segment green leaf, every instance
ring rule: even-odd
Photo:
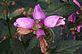
[[[62,3],[61,1],[57,0],[52,0],[51,4],[48,5],[48,8],[46,7],[45,11],[47,15],[59,15],[64,16],[68,16],[68,15],[71,11],[75,10],[75,8],[72,4],[66,3]]]
[[[38,41],[36,37],[35,37],[30,40],[29,45],[27,49],[31,49],[37,46],[39,39]]]
[[[25,54],[25,52],[24,48],[22,44],[19,40],[15,39],[6,39],[6,40],[0,43],[0,54],[12,54],[10,53],[15,54]]]
[[[66,40],[64,41],[58,45],[57,51],[56,52],[60,54],[74,54],[74,52],[78,49],[82,47],[82,41],[76,41],[70,40]]]
[[[0,36],[8,35],[8,30],[7,25],[5,20],[1,19],[0,20]]]
[[[49,4],[51,3],[51,0],[39,0],[37,1],[41,3],[42,2]]]
[[[36,37],[33,37],[30,41],[28,47],[26,49],[27,54],[41,54],[41,52],[39,44],[39,39],[38,41]]]
[[[8,40],[6,40],[1,43],[0,44],[0,54],[6,54],[7,50],[8,52],[9,46]]]
[[[3,8],[1,4],[0,7],[0,19],[4,19]]]
[[[22,14],[20,13],[12,12],[14,13],[11,13],[9,17],[11,18],[9,19],[11,19],[20,15]]]

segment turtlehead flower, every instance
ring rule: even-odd
[[[69,14],[68,21],[75,23],[76,18],[76,14],[78,14],[79,15],[82,11],[82,10],[78,10],[74,12],[70,15]],[[82,7],[78,1],[79,0],[73,0],[74,3],[80,8],[82,8]]]
[[[14,26],[19,28],[21,29],[18,29],[17,33],[22,34],[27,34],[31,32],[35,32],[36,34],[37,39],[38,38],[40,42],[41,52],[44,53],[47,51],[47,47],[48,45],[45,39],[44,38],[46,35],[43,29],[42,30],[42,26],[44,26],[48,28],[51,28],[57,26],[64,25],[65,23],[64,18],[61,16],[56,15],[45,17],[45,14],[41,8],[39,4],[35,6],[33,13],[33,17],[34,19],[27,17],[23,17],[16,19],[16,22],[14,22]],[[23,30],[24,28],[24,32]],[[31,29],[33,30],[30,30]]]
[[[82,26],[82,24],[81,24],[77,26],[77,32],[80,32],[80,30]]]
[[[79,0],[73,0],[73,1],[80,9],[82,7],[78,1]]]
[[[79,15],[82,11],[82,10],[75,10],[77,11],[75,11],[71,14],[69,15],[68,20],[70,22],[75,23],[76,19],[76,14]],[[72,28],[74,29],[71,29],[71,31],[73,39],[74,41],[76,38],[76,28]],[[81,9],[82,7],[78,1],[79,0],[73,0],[74,3]],[[77,27],[77,31],[80,32],[80,27],[81,29],[82,25],[78,25]]]
[[[73,13],[70,15],[69,14],[68,21],[69,21],[73,23],[75,23],[76,19],[76,13],[75,12]]]
[[[25,17],[17,18],[15,23],[14,21],[14,26],[17,27],[25,28],[29,29],[33,29],[31,28],[35,27],[36,24],[36,20],[35,19],[39,20],[43,20],[42,19],[44,20],[40,22],[40,24],[38,22],[39,25],[42,24],[44,24],[45,27],[50,27],[51,28],[57,26],[64,25],[65,23],[64,18],[61,16],[56,15],[45,17],[45,15],[39,4],[37,5],[36,5],[34,9],[33,14],[34,19],[30,18],[29,17]],[[38,14],[39,14],[39,15],[38,16]],[[41,27],[42,26],[40,26],[40,27]]]

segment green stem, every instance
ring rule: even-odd
[[[12,34],[11,36],[11,31],[10,26],[9,19],[7,19],[7,22],[9,34],[9,38],[11,38]]]
[[[53,30],[51,28],[50,30],[52,34],[52,42],[54,42],[55,38],[55,36],[54,38],[55,34]]]
[[[4,6],[5,11],[4,15],[5,13],[5,18],[7,23],[9,35],[9,38],[11,38],[11,34],[10,25],[10,20],[8,16],[9,15],[9,11],[8,13],[9,9],[7,3],[9,2],[5,1],[4,2],[5,6],[4,4],[5,8]]]

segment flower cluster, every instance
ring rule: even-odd
[[[77,10],[73,12],[73,13],[69,15],[68,20],[70,22],[74,24],[76,23],[76,17],[77,19],[76,15],[80,15],[78,14],[82,13],[82,7],[78,1],[79,0],[73,0],[73,1],[80,9],[81,10]],[[79,32],[80,32],[80,28],[82,27],[82,24],[78,24],[76,28],[75,26],[75,29],[72,29],[73,38],[75,41],[75,35],[76,31]]]
[[[65,23],[65,21],[63,20],[65,20],[62,16],[54,15],[46,17],[45,13],[44,12],[40,6],[41,5],[37,4],[34,9],[33,14],[33,18],[27,17],[23,17],[17,18],[15,22],[14,21],[14,26],[17,27],[17,34],[23,35],[33,32],[35,32],[37,39],[39,39],[40,43],[41,52],[44,53],[47,51],[48,45],[46,40],[45,39],[46,34],[43,28],[44,27],[48,28],[52,28],[56,26],[64,25]]]

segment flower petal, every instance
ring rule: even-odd
[[[75,13],[73,13],[68,17],[68,21],[75,23],[76,19],[76,17]]]
[[[37,5],[36,5],[34,9],[33,14],[34,19],[40,20],[45,18],[45,15],[39,4]]]
[[[19,27],[31,29],[34,25],[35,23],[33,19],[25,17],[20,18],[16,19],[16,22],[14,22],[14,26]]]
[[[78,1],[79,0],[73,0],[73,1],[77,6],[81,8],[82,7]]]
[[[34,31],[26,28],[17,28],[17,30],[16,34],[19,35],[25,35],[30,33]]]
[[[40,29],[39,28],[36,32],[37,39],[38,38],[39,38],[43,36],[45,36],[45,34],[44,30]]]
[[[65,25],[65,21],[64,20],[66,19],[62,18],[60,19],[59,19],[56,25],[56,26]]]
[[[81,15],[79,14],[82,13],[82,10],[77,10],[76,13],[77,15]]]
[[[57,23],[60,18],[64,18],[60,16],[54,15],[53,16],[50,16],[45,19],[44,19],[44,25],[48,27],[55,27],[57,25]],[[60,20],[62,22],[62,20]],[[64,23],[64,22],[63,22]],[[62,23],[61,23],[62,24]]]
[[[77,32],[80,32],[80,30],[82,26],[82,24],[81,24],[77,26]]]
[[[40,43],[41,52],[44,53],[48,50],[48,44],[46,40],[45,41],[44,37],[42,37],[39,39]]]

